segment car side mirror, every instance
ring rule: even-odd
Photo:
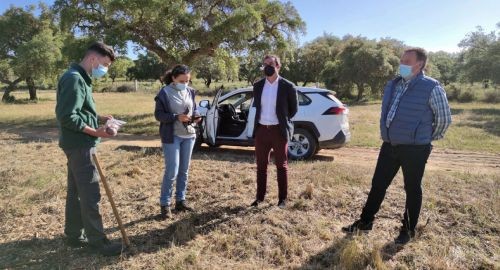
[[[209,108],[210,106],[210,102],[207,100],[201,100],[199,103],[199,107],[204,108],[210,109]]]

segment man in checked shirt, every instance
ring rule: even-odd
[[[422,199],[422,189],[421,185],[426,163],[432,149],[431,141],[442,139],[451,122],[451,114],[445,91],[437,80],[427,76],[423,73],[427,60],[427,54],[422,48],[412,48],[405,51],[401,58],[399,68],[400,76],[388,82],[384,90],[380,123],[381,136],[383,141],[372,181],[372,186],[359,220],[348,226],[342,228],[343,232],[352,233],[358,231],[367,231],[371,230],[376,215],[385,196],[386,191],[401,166],[403,174],[406,197],[406,202],[399,236],[395,240],[396,244],[405,244],[415,237],[415,230],[421,209]]]

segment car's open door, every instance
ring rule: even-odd
[[[218,90],[215,96],[212,104],[207,112],[206,119],[206,128],[205,130],[209,145],[215,145],[216,135],[219,120],[218,105],[218,101],[220,96],[222,92],[222,90]]]
[[[254,98],[252,98],[248,115],[247,122],[247,137],[249,138],[253,138],[254,126],[256,111],[256,107],[254,105]]]

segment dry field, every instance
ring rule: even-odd
[[[350,237],[345,235],[339,229],[358,217],[368,192],[377,154],[378,139],[376,131],[379,104],[350,107],[353,142],[350,146],[339,150],[322,150],[315,159],[305,162],[291,162],[290,167],[290,203],[286,210],[277,209],[277,191],[274,167],[270,169],[267,202],[257,209],[246,207],[253,201],[255,190],[255,166],[252,148],[223,147],[215,149],[204,147],[193,156],[187,200],[197,209],[196,213],[181,213],[166,221],[158,221],[153,218],[159,213],[158,199],[163,168],[163,159],[150,114],[152,97],[139,94],[95,94],[99,111],[112,113],[132,122],[127,131],[135,135],[122,135],[115,140],[106,140],[98,148],[100,159],[133,246],[120,257],[108,258],[93,254],[84,249],[69,248],[63,244],[63,228],[66,179],[65,156],[58,147],[53,118],[53,93],[47,93],[38,104],[0,105],[0,220],[0,268],[61,269],[346,269],[500,269],[500,143],[498,130],[500,109],[497,105],[475,104],[454,104],[454,126],[447,141],[437,143],[431,156],[424,179],[424,199],[418,237],[403,248],[393,245],[393,239],[397,234],[404,203],[402,177],[399,173],[388,191],[372,233]],[[109,238],[121,238],[108,201],[102,190],[101,211]],[[314,185],[312,200],[302,197],[308,183]],[[477,115],[478,110],[484,113],[480,120]]]

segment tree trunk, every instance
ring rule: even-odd
[[[2,101],[5,102],[9,102],[11,97],[10,94],[14,89],[17,84],[23,79],[19,78],[12,82],[5,81],[1,81],[7,84],[7,86],[5,89],[5,91],[2,97]]]
[[[2,101],[5,102],[9,102],[11,97],[10,94],[14,89],[14,85],[13,84],[9,84],[5,89],[4,93],[2,97]]]
[[[365,89],[364,90],[364,86],[363,83],[358,83],[360,84],[356,84],[358,89],[357,101],[360,101],[361,100]]]
[[[205,84],[207,87],[208,88],[210,88],[210,86],[212,82],[212,80],[210,76],[206,81]]]
[[[308,82],[309,81],[304,81],[302,85],[304,88]]]
[[[31,77],[30,77],[26,79],[26,82],[27,84],[30,97],[30,100],[37,100],[37,96],[35,84],[34,79]]]

